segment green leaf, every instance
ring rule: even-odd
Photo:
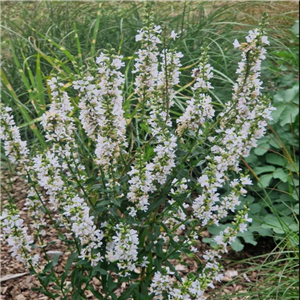
[[[47,263],[43,270],[43,272],[47,273],[48,272],[52,270],[53,266],[53,262],[51,261],[48,263]]]
[[[221,225],[216,226],[218,225],[212,225],[207,227],[207,229],[209,232],[210,233],[213,235],[218,235],[220,232],[225,230],[228,226],[228,223],[227,225],[225,224],[219,224]]]
[[[254,154],[256,153],[251,152],[249,156],[245,158],[245,161],[249,164],[255,165],[259,163],[259,159],[257,155]]]
[[[65,270],[61,276],[61,284],[62,286],[65,282],[65,280],[69,274],[69,270],[74,260],[78,254],[79,253],[75,252],[73,253],[72,253],[67,262],[65,266]]]
[[[257,232],[260,236],[272,236],[273,234],[272,235],[272,230],[269,228],[263,228],[261,223],[255,222],[256,223],[252,223],[252,225],[248,227],[248,230],[253,232]]]
[[[99,266],[98,265],[94,267],[93,266],[92,276],[95,276],[99,274],[103,275],[107,275],[107,271]]]
[[[131,296],[134,289],[136,289],[138,287],[138,283],[132,283],[126,290],[118,299],[122,300],[126,300],[130,298],[128,297]]]
[[[298,224],[294,223],[295,224],[291,224],[289,227],[289,229],[293,232],[299,232],[299,229]]]
[[[285,126],[283,125],[294,123],[295,120],[298,114],[299,114],[298,109],[296,105],[286,105],[284,110],[282,112],[280,116],[280,120],[279,124],[282,126]]]
[[[286,104],[282,103],[276,103],[278,104],[274,104],[274,108],[275,106],[276,110],[272,111],[271,115],[273,120],[272,119],[272,123],[277,124],[279,122],[280,116],[283,111],[285,108]]]
[[[293,190],[292,196],[294,200],[299,201],[299,196],[296,190]]]
[[[210,244],[211,247],[213,247],[217,246],[217,243],[212,239],[214,238],[204,238],[203,237],[202,242],[209,244]]]
[[[272,229],[275,232],[279,234],[283,234],[285,232],[282,227],[282,226],[279,221],[277,217],[273,215],[270,214],[264,217],[264,224],[262,224],[262,227],[264,228],[268,228]]]
[[[261,209],[261,205],[257,203],[253,203],[255,204],[251,204],[249,207],[250,211],[252,214],[255,214],[259,213]]]
[[[246,243],[248,243],[254,245],[254,246],[258,244],[257,243],[254,238],[254,236],[252,232],[248,230],[248,231],[241,233],[238,234],[238,237],[242,237]]]
[[[274,172],[273,174],[273,178],[281,180],[283,182],[287,182],[288,180],[289,174],[288,174],[284,171],[285,170],[281,168],[277,168]]]
[[[43,273],[39,273],[36,275],[37,277],[41,282],[44,286],[47,286],[53,278],[52,276],[46,275]]]
[[[281,166],[285,166],[286,165],[286,161],[283,157],[279,155],[274,153],[271,153],[266,155],[266,162],[270,164]]]
[[[295,213],[299,215],[299,204],[296,204],[292,209]]]
[[[236,240],[230,244],[231,247],[234,251],[238,252],[242,250],[243,250],[244,246],[241,242],[239,238],[236,238]]]
[[[256,167],[252,170],[254,171],[256,175],[261,175],[259,174],[274,172],[276,168],[275,167],[270,165],[265,165],[267,166],[260,167]]]
[[[256,148],[254,149],[254,153],[259,156],[261,156],[265,154],[267,151],[268,153],[268,151],[270,147],[270,145],[266,143],[262,144],[261,144]]]
[[[282,146],[278,140],[276,139],[270,139],[270,145],[275,148],[277,149],[281,149],[282,147]]]
[[[259,179],[262,186],[264,188],[268,187],[273,176],[272,174],[267,174],[260,176]]]
[[[280,90],[274,97],[274,101],[279,102],[284,102],[286,105],[287,103],[288,102],[292,102],[297,101],[295,100],[299,98],[299,85],[295,85],[291,88],[286,90]],[[299,101],[298,102],[299,104]]]
[[[253,196],[249,195],[247,195],[245,199],[244,197],[246,203],[247,202],[249,204],[254,202],[255,200],[255,198]]]

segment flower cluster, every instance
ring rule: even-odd
[[[33,243],[33,239],[27,234],[28,228],[24,225],[24,221],[19,214],[16,207],[13,205],[3,211],[1,217],[1,225],[3,233],[1,236],[6,238],[9,246],[11,247],[12,256],[21,262],[28,266],[31,265],[36,266],[39,259],[38,255],[31,257],[31,244]],[[1,138],[4,142],[5,155],[9,158],[12,163],[16,164],[17,168],[21,174],[26,174],[28,171],[28,166],[30,165],[29,152],[26,141],[21,140],[19,129],[15,124],[13,117],[10,113],[12,109],[1,104],[0,103],[1,123]],[[36,197],[34,202],[32,197],[36,194],[32,186],[24,205],[31,211],[32,215],[34,228],[38,231],[40,227],[45,224],[44,215],[40,209],[41,203]]]
[[[206,122],[213,118],[215,112],[211,103],[212,99],[207,92],[213,88],[209,80],[213,77],[212,66],[208,62],[208,57],[207,53],[208,49],[204,48],[201,48],[202,53],[198,67],[192,70],[192,75],[195,79],[195,82],[192,88],[193,92],[193,97],[186,103],[188,104],[186,109],[182,116],[177,119],[178,126],[177,129],[178,135],[181,136],[185,130],[189,129],[197,133],[200,137],[202,134],[201,126],[203,128]]]
[[[97,229],[94,223],[94,217],[90,215],[90,209],[84,199],[79,197],[80,196],[76,195],[71,199],[70,198],[64,209],[63,215],[69,218],[71,222],[71,231],[80,241],[81,249],[80,253],[79,258],[86,259],[91,262],[91,266],[97,266],[98,262],[104,260],[100,253],[95,251],[100,249],[102,244],[103,234],[101,230]]]
[[[167,267],[163,269],[162,272],[158,271],[154,274],[150,288],[150,293],[153,294],[158,297],[162,297],[164,292],[168,292],[167,293],[172,289],[172,275],[174,275],[174,272],[171,271],[169,267]]]
[[[60,157],[70,157],[74,147],[75,147],[74,134],[75,127],[73,119],[68,115],[73,109],[68,95],[63,89],[63,84],[55,77],[53,77],[47,82],[51,92],[51,102],[49,110],[42,115],[42,119],[41,123],[46,133],[45,137],[48,142],[52,142],[55,147],[50,151],[54,153],[53,154],[57,153]]]
[[[137,53],[137,57],[135,60],[135,68],[133,71],[134,74],[137,73],[135,80],[135,92],[139,98],[139,101],[145,101],[155,90],[156,83],[158,75],[158,71],[159,61],[158,62],[159,52],[158,45],[162,43],[160,35],[162,30],[160,26],[151,25],[153,26],[145,27],[138,31],[138,33],[136,36],[136,42],[141,41],[141,46]]]
[[[122,61],[122,56],[112,55],[102,52],[95,62],[98,64],[98,75],[95,79],[93,76],[88,76],[83,80],[73,81],[73,87],[80,91],[80,101],[79,105],[80,111],[80,119],[83,127],[90,138],[96,142],[96,146],[95,153],[96,157],[95,162],[100,166],[107,169],[116,164],[117,158],[126,150],[127,145],[125,133],[126,133],[124,113],[122,106],[123,99],[121,87],[124,82],[124,75],[119,71],[124,65]]]
[[[27,234],[28,230],[27,226],[24,226],[24,221],[20,216],[16,207],[10,207],[10,210],[5,209],[2,213],[0,217],[0,221],[3,234],[0,235],[0,239],[6,238],[7,243],[11,248],[11,253],[12,257],[14,257],[20,262],[24,263],[28,267],[36,267],[41,257],[37,254],[33,256],[31,254],[31,246],[34,242],[31,236]]]
[[[151,133],[155,144],[154,149],[154,157],[151,162],[144,161],[143,155],[138,151],[135,165],[131,167],[131,171],[127,174],[131,176],[129,190],[127,197],[130,201],[136,204],[135,208],[130,207],[130,215],[135,216],[137,210],[147,211],[149,204],[149,194],[157,190],[157,185],[163,185],[166,181],[172,170],[175,166],[175,152],[177,144],[177,137],[171,132],[172,124],[169,113],[170,108],[173,104],[173,98],[175,94],[173,86],[179,83],[180,67],[180,59],[183,53],[164,49],[160,54],[158,45],[161,44],[161,27],[152,24],[140,30],[136,38],[137,41],[141,41],[141,48],[137,53],[134,73],[137,74],[135,81],[135,92],[144,111],[149,111],[149,115],[144,115],[145,123]],[[169,38],[175,38],[173,31]],[[158,69],[161,65],[161,70]]]
[[[29,151],[27,147],[27,142],[21,140],[20,133],[18,127],[16,126],[12,116],[8,113],[13,110],[9,107],[5,107],[1,102],[0,107],[1,120],[0,133],[1,138],[4,142],[4,147],[5,153],[12,163],[15,163],[21,166],[25,166],[29,161],[28,157]]]
[[[48,140],[52,142],[52,148],[42,155],[37,155],[33,160],[33,169],[36,174],[36,180],[47,196],[51,209],[58,212],[57,217],[64,226],[72,231],[79,240],[81,244],[80,258],[89,260],[94,267],[102,258],[99,253],[94,253],[94,249],[101,248],[103,235],[101,231],[97,230],[93,220],[93,216],[90,216],[90,208],[84,199],[78,194],[74,193],[72,186],[67,183],[73,176],[72,168],[78,171],[85,169],[79,164],[77,159],[71,160],[75,155],[74,153],[77,149],[77,145],[75,148],[74,133],[75,126],[72,118],[68,116],[72,109],[67,93],[61,91],[62,84],[58,82],[56,78],[52,78],[48,83],[50,87],[53,101],[50,107],[50,113],[46,112],[43,116],[43,124]],[[78,182],[82,182],[85,178],[76,173],[75,178]]]
[[[75,128],[73,118],[68,116],[72,109],[69,99],[68,94],[61,90],[63,84],[59,83],[57,78],[52,78],[48,83],[51,91],[52,101],[49,111],[42,116],[42,124],[45,130],[47,141],[52,143],[52,147],[44,153],[38,154],[32,159],[32,163],[25,165],[22,160],[18,161],[27,174],[27,180],[30,187],[26,201],[24,206],[30,211],[34,221],[33,226],[35,229],[35,233],[42,234],[43,232],[42,228],[46,226],[44,218],[45,211],[49,210],[55,212],[58,220],[67,228],[72,230],[81,243],[81,249],[80,256],[90,261],[92,265],[96,265],[102,258],[99,253],[95,253],[94,249],[101,248],[102,232],[96,229],[88,205],[84,200],[74,193],[73,188],[67,183],[73,176],[72,169],[83,169],[76,159],[72,160],[77,147],[74,138],[74,130]],[[12,241],[16,240],[18,235],[20,241],[19,248],[27,242],[28,243],[28,237],[22,227],[23,221],[19,216],[9,209],[5,215],[7,220],[12,218],[19,221],[12,223],[15,228],[20,225],[19,230],[15,229],[15,233],[8,239]],[[19,138],[18,128],[14,124],[12,118],[7,114],[5,128],[7,132],[14,130]],[[76,174],[78,182],[83,180],[80,174]],[[9,138],[13,138],[13,136],[5,134],[7,141],[10,142]],[[12,234],[12,231],[5,230],[6,235]],[[15,153],[18,155],[19,148],[15,147]],[[28,245],[24,249],[29,251]],[[22,142],[16,145],[23,145]]]
[[[246,192],[243,186],[252,183],[245,175],[241,180],[236,179],[228,183],[233,191],[221,200],[218,192],[218,188],[222,187],[227,180],[227,173],[231,170],[240,173],[239,163],[240,157],[248,156],[252,147],[254,147],[259,136],[256,129],[259,128],[261,132],[265,132],[266,123],[265,118],[270,118],[270,114],[272,109],[265,98],[261,97],[261,81],[259,81],[261,60],[265,58],[265,49],[261,46],[268,41],[262,32],[257,31],[251,32],[247,38],[247,43],[243,44],[242,63],[241,73],[234,88],[233,100],[233,104],[227,104],[225,111],[220,114],[221,119],[220,126],[216,131],[216,136],[209,140],[214,143],[211,149],[211,155],[207,156],[207,167],[198,181],[203,191],[195,200],[193,207],[195,216],[202,220],[202,226],[212,221],[218,225],[218,220],[227,215],[225,210],[229,209],[233,212],[235,206],[239,204],[239,195],[245,195]],[[247,52],[251,51],[251,60],[247,59]]]
[[[138,265],[136,265],[138,258],[138,246],[139,242],[138,233],[135,229],[131,229],[130,226],[121,223],[116,225],[116,234],[112,237],[112,241],[108,243],[107,248],[107,258],[112,262],[117,261],[118,268],[123,276],[129,276],[131,271],[132,273]]]
[[[155,272],[150,288],[150,292],[155,295],[157,299],[161,299],[162,296],[164,300],[164,294],[168,295],[168,299],[172,299],[177,300],[182,299],[191,300],[195,299],[200,300],[205,300],[204,291],[201,287],[201,283],[197,280],[190,280],[186,278],[182,280],[180,287],[173,277],[175,273],[171,271],[168,267],[162,269],[162,272],[159,271]]]

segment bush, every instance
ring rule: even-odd
[[[90,290],[97,299],[151,299],[155,296],[166,299],[205,299],[204,292],[223,276],[219,260],[240,233],[244,233],[250,220],[246,206],[236,210],[246,192],[245,186],[251,185],[251,181],[239,166],[240,157],[247,157],[266,131],[266,119],[271,119],[270,100],[261,94],[260,68],[265,56],[264,44],[269,44],[264,32],[265,18],[260,28],[250,32],[244,43],[234,42],[234,46],[242,51],[242,58],[237,71],[239,77],[234,85],[232,100],[215,110],[210,79],[213,75],[206,47],[201,48],[201,57],[197,66],[192,70],[191,97],[184,96],[186,107],[183,113],[178,114],[178,99],[182,53],[166,46],[179,35],[173,31],[169,32],[154,24],[148,10],[145,26],[137,32],[136,40],[140,45],[133,58],[120,56],[112,49],[105,50],[93,61],[77,68],[72,54],[65,48],[60,49],[73,64],[75,72],[66,64],[55,65],[55,59],[49,61],[59,71],[47,81],[49,109],[40,115],[42,130],[34,129],[41,145],[29,150],[10,114],[10,108],[1,105],[1,134],[6,155],[28,182],[29,190],[26,205],[32,216],[32,238],[22,219],[14,202],[10,203],[1,216],[3,235],[12,249],[12,255],[27,266],[41,283],[40,291],[51,298],[86,299],[85,292]],[[230,211],[233,215],[232,222],[214,238],[216,245],[199,257],[197,246],[198,237],[206,226],[219,226],[220,221],[228,216]],[[55,269],[60,253],[51,251],[53,243],[45,244],[43,237],[49,226],[56,229],[57,235],[71,253],[62,276],[57,276]],[[198,271],[189,275],[182,279],[172,263],[180,261],[189,256],[199,263]],[[100,280],[101,288],[96,291],[92,283],[93,277]],[[66,278],[70,278],[71,283],[66,285]],[[58,48],[55,41],[49,41]],[[134,76],[127,76],[130,71]]]

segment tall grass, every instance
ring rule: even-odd
[[[80,64],[85,63],[93,58],[97,51],[111,47],[115,48],[126,57],[131,57],[135,49],[134,36],[137,30],[142,24],[141,17],[143,13],[144,2],[122,2],[117,4],[113,2],[100,2],[100,8],[97,2],[51,2],[45,1],[33,2],[4,2],[2,10],[2,36],[3,56],[2,67],[3,71],[20,101],[33,109],[39,116],[42,112],[45,99],[40,99],[41,103],[36,103],[38,98],[43,98],[41,79],[46,77],[53,70],[60,70],[70,76],[73,71],[77,69]],[[156,23],[161,23],[181,33],[181,37],[177,42],[177,48],[185,54],[183,61],[184,66],[188,66],[196,62],[199,56],[199,48],[207,43],[211,48],[210,55],[217,73],[215,85],[216,89],[216,96],[223,98],[231,94],[231,90],[223,90],[230,77],[234,77],[235,67],[238,57],[232,49],[232,37],[243,36],[253,23],[257,24],[263,10],[271,12],[270,24],[271,52],[285,46],[282,36],[288,38],[287,29],[294,20],[296,15],[296,6],[294,10],[277,3],[252,3],[248,5],[238,2],[212,2],[207,1],[197,2],[192,1],[180,2],[159,2],[152,2]],[[28,96],[29,84],[33,92]],[[284,12],[280,11],[284,7]]]
[[[298,276],[299,264],[299,254],[293,250],[285,249],[286,241],[283,240],[271,253],[265,254],[231,263],[229,268],[235,268],[239,265],[243,265],[244,269],[239,269],[239,276],[234,278],[234,279],[215,291],[211,293],[209,299],[226,300],[238,299],[245,300],[243,299],[255,300],[259,299],[278,300],[287,299],[285,300],[299,299],[299,280]],[[235,287],[240,286],[237,290],[232,289],[233,284]],[[227,293],[229,289],[231,293]]]

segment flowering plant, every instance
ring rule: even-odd
[[[272,108],[267,98],[261,94],[260,67],[267,51],[263,46],[269,42],[264,32],[265,19],[259,29],[249,32],[245,43],[234,42],[234,46],[242,51],[242,59],[237,70],[238,78],[233,88],[232,100],[226,103],[222,112],[215,111],[211,94],[213,69],[209,63],[208,48],[202,48],[198,66],[192,70],[193,82],[191,87],[192,97],[186,100],[186,109],[179,117],[172,113],[179,83],[182,52],[166,48],[166,41],[178,38],[174,30],[168,35],[158,26],[154,24],[150,21],[135,36],[141,48],[135,53],[134,82],[124,82],[125,58],[110,51],[101,52],[96,61],[96,67],[89,67],[68,84],[56,75],[47,81],[51,103],[41,122],[48,148],[41,152],[29,151],[10,113],[11,109],[1,105],[1,136],[6,154],[26,180],[29,188],[26,206],[32,217],[31,229],[25,226],[16,206],[12,201],[1,214],[2,236],[11,247],[12,256],[25,264],[41,283],[40,290],[50,298],[69,299],[86,299],[86,292],[90,291],[98,299],[206,299],[204,291],[222,278],[222,267],[218,261],[239,233],[247,230],[247,222],[251,222],[246,207],[236,212],[239,201],[247,192],[244,187],[252,183],[239,166],[239,158],[248,156],[258,139],[263,136]],[[217,224],[230,213],[234,215],[232,224],[215,237],[216,246],[200,254],[197,247],[201,233],[207,225]],[[45,243],[44,238],[49,226],[56,229],[57,236],[70,252],[63,275],[58,276],[55,270],[59,257],[52,254],[56,243]],[[199,265],[198,271],[182,278],[174,265],[187,257],[194,259]],[[125,85],[132,85],[133,92],[124,104]],[[228,187],[229,193],[221,193],[224,186]],[[96,288],[93,282],[95,278],[101,283]]]

